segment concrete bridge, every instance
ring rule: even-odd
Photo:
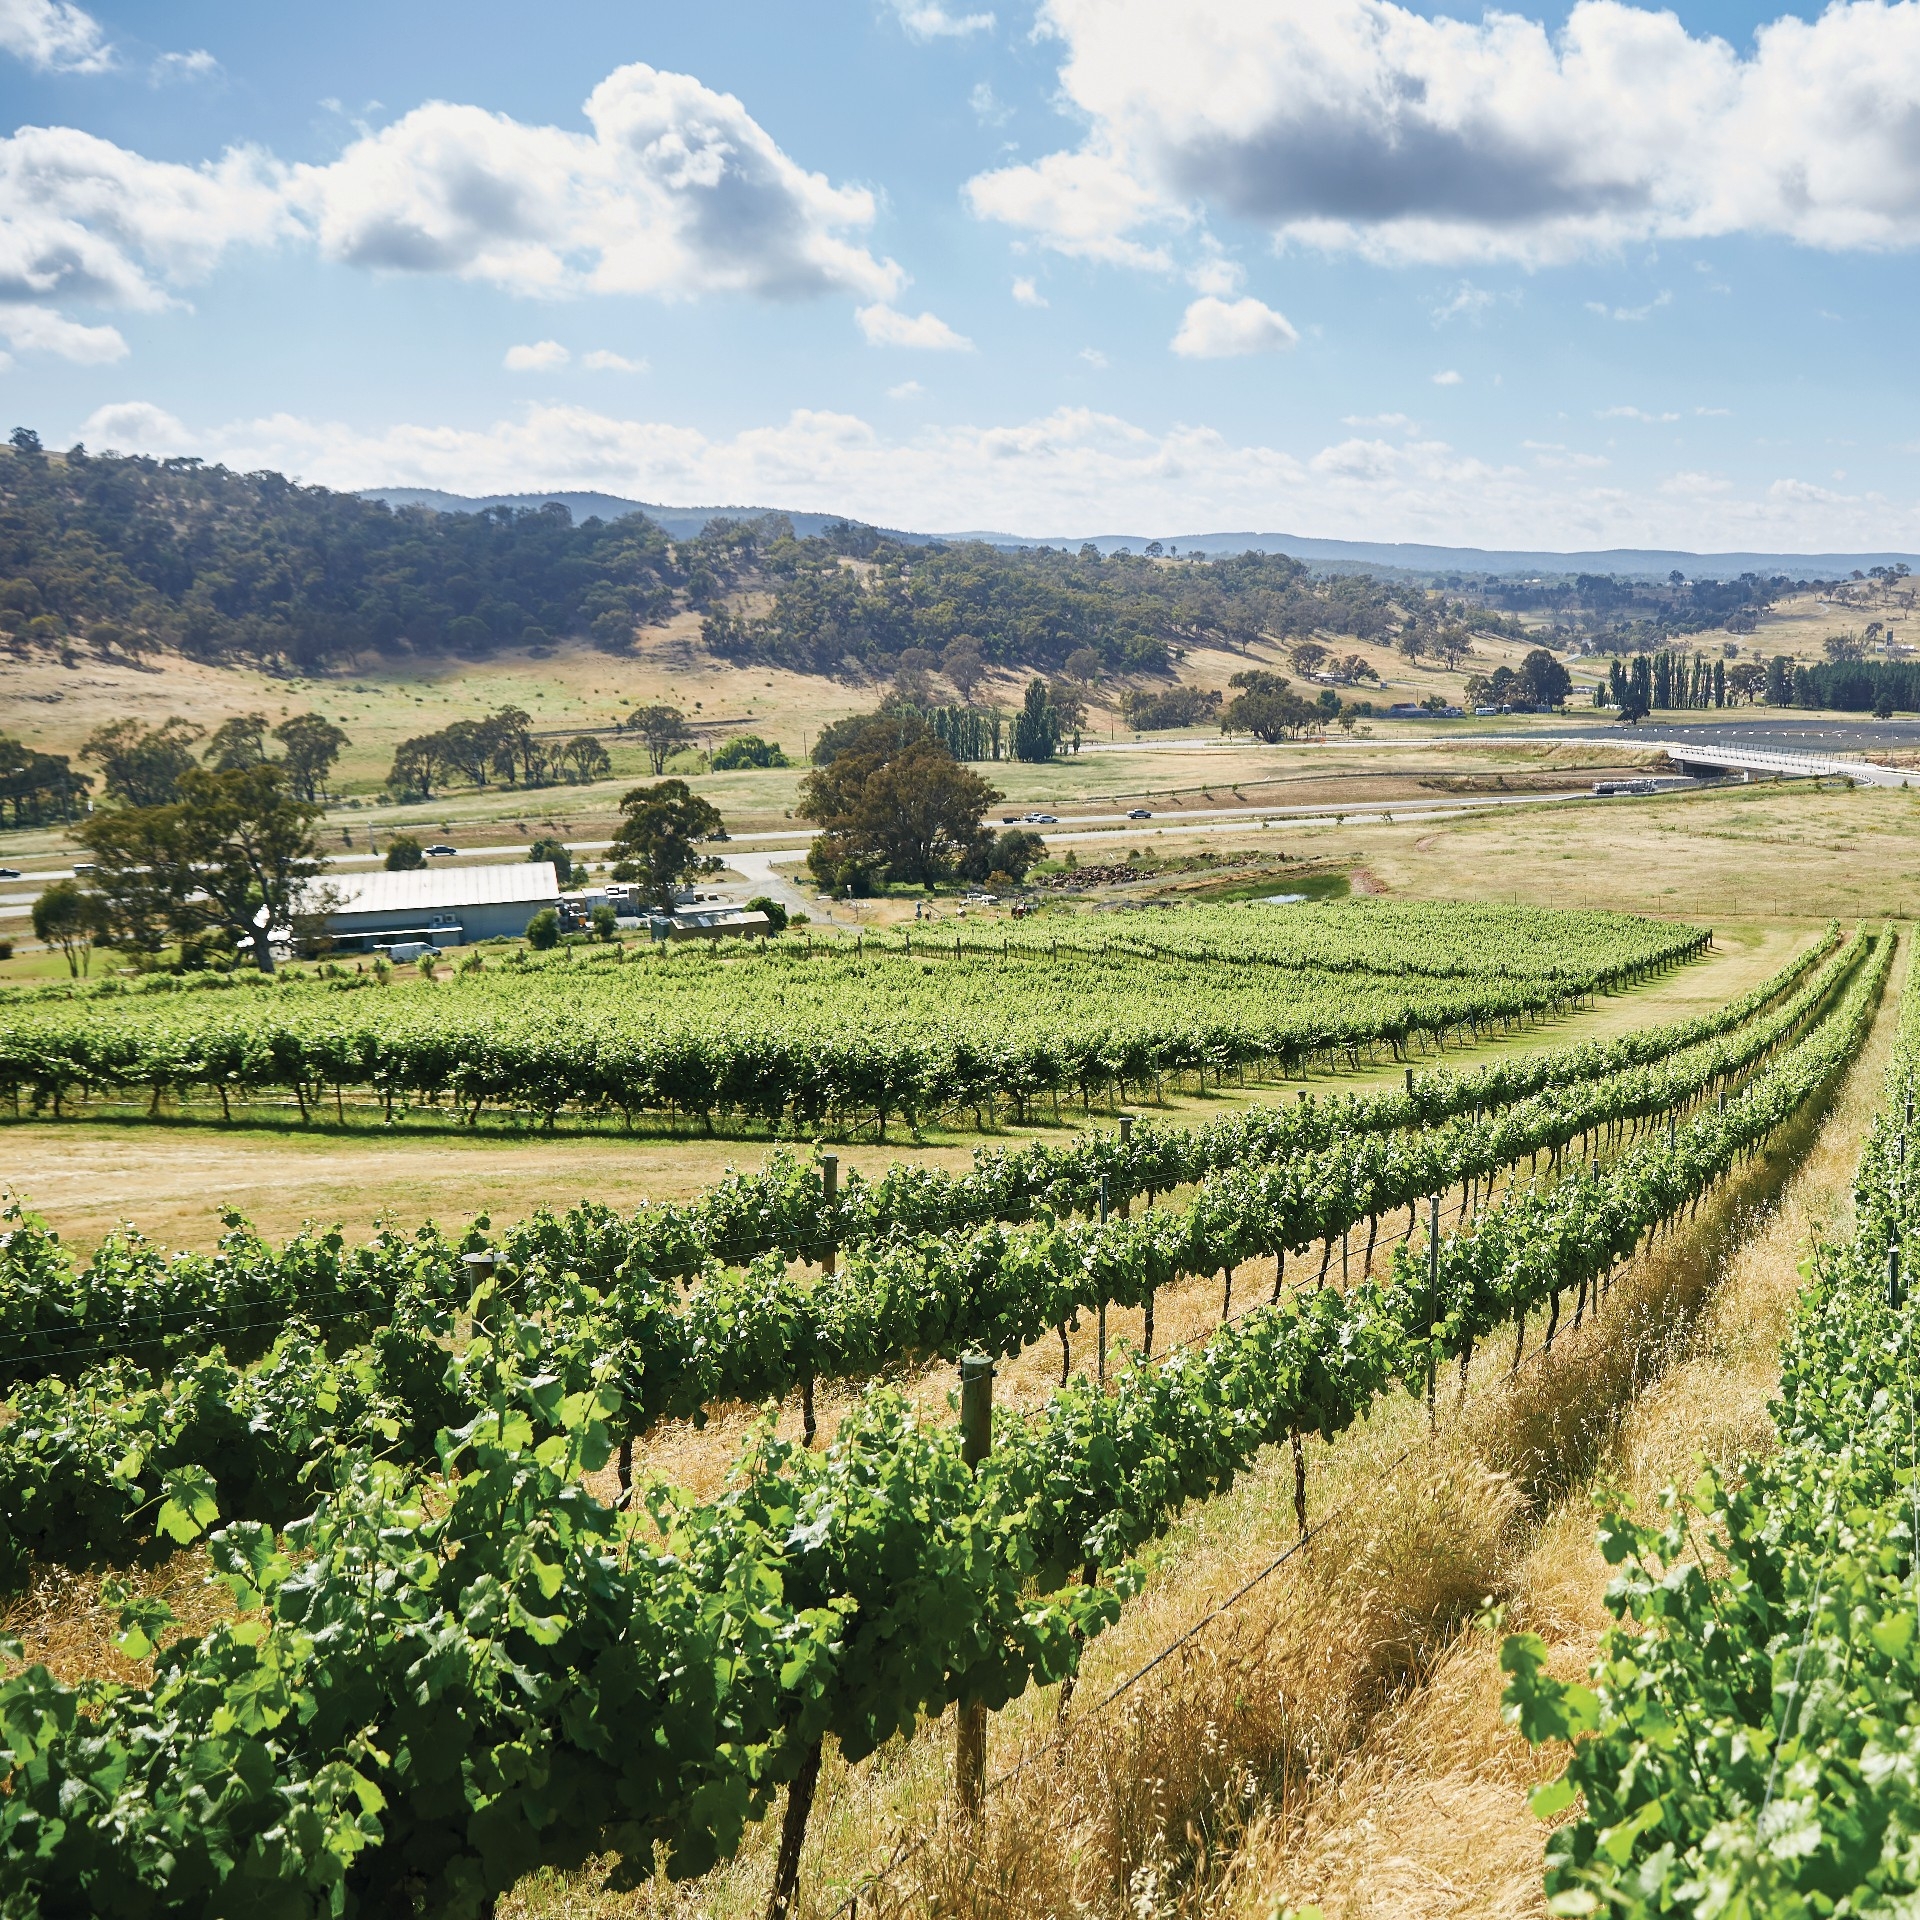
[[[1844,777],[1863,785],[1899,788],[1920,782],[1920,770],[1890,768],[1856,758],[1809,754],[1770,748],[1726,746],[1704,739],[1697,743],[1670,739],[1645,741],[1644,746],[1660,746],[1672,761],[1683,767],[1746,772],[1750,778],[1771,775],[1794,778]],[[1620,736],[1612,735],[1609,742],[1617,744]]]

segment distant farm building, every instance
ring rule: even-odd
[[[400,943],[425,942],[441,948],[524,934],[528,921],[543,908],[559,909],[560,887],[553,863],[528,861],[330,876],[316,885],[332,898],[323,919],[335,949],[366,952]]]

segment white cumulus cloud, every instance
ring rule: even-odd
[[[1250,295],[1231,302],[1208,294],[1189,305],[1171,345],[1174,353],[1191,358],[1228,358],[1284,349],[1297,344],[1298,333],[1285,316]]]
[[[47,308],[16,305],[0,307],[0,337],[16,350],[46,352],[75,363],[95,365],[113,363],[125,357],[128,350],[123,336],[111,325],[83,325]]]
[[[39,70],[84,73],[102,72],[113,64],[113,50],[98,22],[81,8],[64,0],[0,0],[0,48]]]
[[[587,370],[628,373],[638,373],[648,371],[648,362],[643,358],[633,358],[611,350],[599,349],[590,351],[583,356],[581,363]]]
[[[1016,277],[1012,283],[1012,296],[1016,303],[1032,308],[1047,308],[1050,302],[1039,291],[1032,277]]]
[[[1456,369],[1445,369],[1434,373],[1431,378],[1434,385],[1447,387],[1463,385],[1464,376]]]
[[[1511,11],[1490,10],[1477,20],[1431,17],[1389,0],[1183,0],[1174,31],[1159,0],[1043,0],[1039,26],[1063,47],[1060,94],[1087,126],[1080,146],[979,175],[969,186],[973,208],[1065,251],[1118,261],[1155,253],[1169,234],[1213,212],[1256,223],[1282,239],[1391,260],[1548,262],[1650,240],[1768,232],[1822,248],[1900,248],[1920,243],[1920,142],[1913,139],[1913,101],[1920,96],[1920,5],[1914,0],[1837,0],[1811,21],[1787,13],[1758,28],[1746,53],[1716,36],[1691,33],[1674,12],[1609,0],[1577,0],[1558,31]]]
[[[892,7],[903,28],[910,37],[921,40],[949,37],[964,37],[974,33],[990,31],[995,25],[995,15],[992,11],[963,14],[956,14],[936,0],[891,0]]]
[[[908,315],[883,303],[858,308],[855,318],[868,343],[877,346],[943,351],[973,351],[973,343],[929,311]]]
[[[503,365],[508,371],[525,372],[546,371],[566,365],[572,359],[569,350],[560,342],[549,339],[535,343],[517,344],[509,348],[503,358]]]
[[[101,405],[81,424],[80,439],[101,451],[173,455],[193,447],[196,437],[172,414],[151,402],[135,401]]]
[[[838,290],[885,300],[903,284],[900,270],[845,236],[874,219],[874,197],[864,188],[838,187],[788,158],[734,96],[715,92],[693,78],[634,63],[617,70],[597,86],[584,107],[591,133],[521,122],[476,106],[431,102],[351,144],[333,163],[295,169],[290,191],[329,257],[376,270],[450,273],[529,293],[637,293],[672,299],[719,291],[789,298]]]
[[[220,62],[205,48],[187,52],[170,52],[160,55],[153,63],[152,78],[157,83],[206,79],[220,72]]]
[[[200,166],[156,161],[76,128],[27,126],[0,142],[0,306],[164,308],[232,248],[305,239],[328,258],[373,271],[453,274],[530,295],[637,294],[672,300],[728,292],[781,300],[838,291],[872,303],[892,300],[906,280],[897,264],[875,257],[856,237],[876,215],[867,189],[838,186],[787,157],[735,97],[638,63],[615,70],[585,102],[588,131],[525,123],[472,106],[433,101],[354,141],[331,163],[287,166],[256,148],[238,147]],[[15,0],[0,0],[0,33],[32,15]]]

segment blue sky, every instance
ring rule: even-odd
[[[1920,221],[1920,4],[1642,9],[1603,0],[1504,15],[1356,0],[866,0],[866,4],[569,5],[90,5],[0,0],[0,394],[51,443],[196,454],[340,485],[419,484],[472,492],[581,486],[683,504],[750,500],[939,530],[985,526],[1035,534],[1252,530],[1493,545],[1920,548],[1920,419],[1910,374]]]

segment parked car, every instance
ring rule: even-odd
[[[456,848],[450,845],[442,843],[429,846],[424,850],[428,856],[452,856],[456,854]]]
[[[1126,818],[1130,820],[1139,820],[1153,818],[1151,810],[1144,808],[1134,808],[1127,813]]]

